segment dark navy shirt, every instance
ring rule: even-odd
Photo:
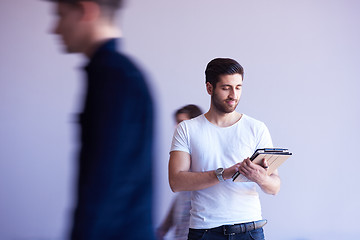
[[[152,151],[153,129],[153,102],[144,76],[137,66],[126,56],[116,51],[116,39],[112,39],[101,46],[94,54],[85,69],[88,79],[84,110],[80,117],[81,135],[81,145],[79,161],[79,169],[77,199],[72,235],[72,240],[143,239],[153,239],[152,218]]]

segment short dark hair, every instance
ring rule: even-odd
[[[207,64],[207,66],[205,72],[206,79],[206,83],[208,82],[215,88],[220,76],[222,75],[226,75],[239,74],[243,77],[244,77],[244,71],[242,66],[236,61],[232,59],[228,58],[215,58]]]
[[[122,7],[124,2],[124,0],[48,0],[46,1],[55,2],[60,2],[64,3],[73,4],[75,5],[81,2],[88,1],[94,2],[98,4],[99,6],[112,8],[117,9]]]
[[[123,7],[124,3],[124,0],[44,0],[47,1],[57,3],[65,3],[78,8],[82,5],[79,3],[88,1],[89,2],[93,2],[97,4],[101,9],[102,16],[107,18],[112,21],[114,20],[117,10]]]
[[[190,119],[194,118],[202,114],[202,111],[198,106],[191,104],[184,106],[176,111],[174,115],[174,116],[176,120],[176,116],[179,114],[185,113],[188,114]]]

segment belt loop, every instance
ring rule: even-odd
[[[253,223],[253,229],[256,229],[256,225],[254,220],[252,223]]]

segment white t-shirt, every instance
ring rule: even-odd
[[[190,171],[195,172],[202,172],[214,170],[220,167],[227,168],[251,156],[257,148],[268,148],[273,147],[270,134],[264,123],[243,114],[242,118],[238,122],[231,126],[227,127],[219,127],[209,122],[204,115],[188,120],[181,122],[178,126],[174,134],[172,142],[171,151],[182,151],[191,154],[191,164]],[[191,201],[191,209],[190,228],[201,229],[217,227],[226,224],[232,224],[260,220],[262,219],[260,202],[255,182],[234,182],[230,179],[225,181],[208,188],[192,192]]]

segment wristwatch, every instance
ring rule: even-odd
[[[219,168],[215,170],[215,173],[217,177],[220,182],[223,182],[224,180],[223,176],[224,168]]]

